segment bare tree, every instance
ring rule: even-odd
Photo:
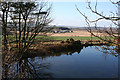
[[[22,63],[24,62],[23,60],[25,55],[27,55],[27,53],[32,44],[33,44],[36,37],[37,36],[41,33],[44,34],[50,31],[52,29],[45,26],[48,26],[51,21],[52,23],[52,20],[50,16],[50,12],[51,12],[52,5],[47,3],[47,2],[42,1],[40,2],[30,1],[32,2],[0,2],[0,16],[1,14],[0,18],[2,26],[3,41],[4,51],[2,53],[2,65],[3,69],[2,71],[4,75],[3,74],[3,78],[9,78],[9,76],[10,76],[8,72],[10,68],[14,65],[15,62],[18,62],[17,67],[21,69],[19,69],[18,70],[20,71],[24,68],[21,66],[27,65]],[[19,74],[22,72],[16,72]],[[17,77],[19,77],[20,78],[18,74]],[[12,33],[12,35],[9,34]],[[24,75],[23,73],[22,75]]]
[[[4,49],[7,49],[8,46],[6,45],[10,44],[14,44],[12,43],[16,44],[16,47],[13,47],[16,48],[17,48],[19,53],[23,53],[19,51],[24,51],[24,52],[28,50],[28,49],[34,41],[36,36],[41,33],[45,33],[49,31],[50,29],[44,27],[47,26],[52,20],[50,16],[51,9],[52,5],[46,6],[48,5],[47,2],[45,2],[41,1],[41,3],[33,2],[7,2],[9,3],[5,2],[1,2],[2,16],[2,21],[3,27],[2,25],[4,38],[3,41],[4,39],[4,45],[6,48]],[[12,30],[11,32],[16,34],[12,35],[15,36],[15,40],[10,41],[12,40],[7,41],[7,37],[9,37],[9,34],[7,34],[10,30]],[[8,23],[7,19],[8,21],[9,19],[9,25],[7,25]],[[10,29],[8,32],[7,29],[8,28]],[[13,48],[9,48],[12,49],[13,49]]]
[[[2,24],[1,22],[2,26],[2,28],[3,34],[2,32],[3,36],[3,44],[6,46],[3,48],[7,50],[7,31],[6,31],[8,19],[8,12],[10,7],[10,3],[8,2],[5,2],[1,3],[1,7],[0,5],[1,9],[0,9],[2,14],[1,15],[1,20]]]
[[[92,33],[90,34],[98,38],[103,41],[114,44],[116,44],[116,40],[116,39],[119,40],[120,38],[120,26],[119,22],[120,18],[119,16],[119,12],[118,10],[118,15],[117,16],[115,12],[111,12],[112,15],[111,16],[107,15],[108,16],[103,15],[103,11],[102,13],[98,12],[97,7],[97,1],[96,3],[94,7],[95,8],[91,7],[91,2],[87,2],[88,6],[88,9],[95,15],[100,16],[98,18],[94,20],[90,20],[87,16],[88,15],[83,14],[80,10],[79,7],[78,9],[76,5],[76,8],[83,17],[84,17],[88,27],[86,28],[88,32]],[[112,22],[116,27],[117,28],[113,28],[112,25],[109,25],[109,27],[105,27],[102,29],[101,29],[97,26],[97,22],[102,20],[107,20],[108,22],[108,20]],[[118,7],[118,9],[120,8],[119,3],[120,1],[116,2],[112,2],[111,0],[111,4],[112,3]],[[94,24],[94,28],[97,33],[98,33],[100,34],[95,34],[93,29],[91,29],[91,24]],[[120,42],[120,41],[117,41],[118,42]]]

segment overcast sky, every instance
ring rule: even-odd
[[[54,25],[58,25],[71,26],[83,27],[86,26],[86,23],[83,16],[79,14],[79,13],[76,9],[75,5],[77,5],[77,6],[80,10],[81,12],[85,13],[88,17],[89,18],[92,20],[97,18],[98,16],[95,15],[91,13],[89,9],[85,8],[87,7],[87,3],[85,2],[71,2],[73,1],[69,2],[70,1],[62,2],[56,2],[56,1],[54,2],[53,0],[52,5],[53,3],[52,14],[52,18],[55,20],[50,24]],[[98,0],[98,7],[97,5],[98,12],[102,12],[105,14],[103,15],[108,15],[108,16],[112,13],[110,13],[111,11],[115,13],[117,12],[117,8],[114,6],[116,5],[114,5],[108,1],[104,2],[99,2]],[[103,21],[98,22],[98,26],[108,26],[112,23],[109,21],[107,21],[103,20]],[[92,2],[91,4],[92,8],[94,8],[95,2]]]

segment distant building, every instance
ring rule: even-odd
[[[64,27],[58,27],[54,28],[51,32],[56,33],[69,33],[73,32],[70,28]]]

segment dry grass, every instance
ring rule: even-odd
[[[86,30],[74,30],[73,33],[54,33],[54,34],[52,34],[51,36],[82,36],[82,37],[90,37],[92,35],[87,31]],[[94,32],[95,34],[98,34],[97,32]],[[99,33],[99,34],[101,34]]]

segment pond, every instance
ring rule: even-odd
[[[20,60],[16,62],[16,61],[11,64],[5,65],[3,68],[3,78],[39,78],[118,78],[118,56],[119,56],[117,51],[116,50],[114,46],[106,47],[108,46],[90,46],[88,47],[84,47],[78,50],[76,50],[68,52],[56,53],[52,53],[48,55],[48,54],[43,56],[39,56],[31,58],[23,59],[23,58]],[[112,48],[114,49],[111,49]]]
[[[41,70],[45,74],[49,75],[49,77],[58,78],[117,78],[118,76],[118,57],[117,57],[114,55],[106,53],[104,53],[100,51],[99,51],[101,48],[97,46],[95,46],[89,47],[91,46],[84,48],[79,52],[75,52],[73,53],[69,52],[66,54],[64,53],[58,56],[51,56],[43,58],[41,57],[30,58],[28,59],[35,67],[37,73],[41,73]],[[44,69],[40,67],[43,63],[44,65],[43,64]],[[98,48],[99,50],[97,50]],[[47,75],[46,77],[48,77]]]

